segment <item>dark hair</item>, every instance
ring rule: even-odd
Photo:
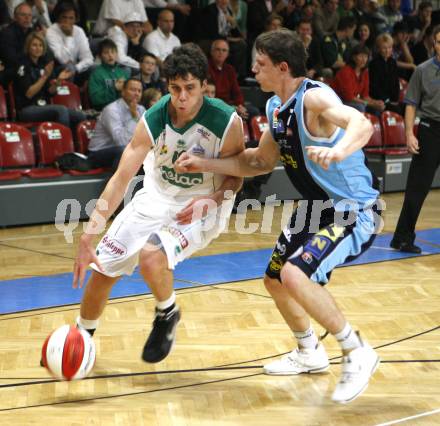
[[[435,40],[436,35],[439,33],[440,33],[440,25],[435,26],[432,30],[432,36]]]
[[[139,63],[143,62],[144,58],[146,57],[150,57],[157,61],[157,57],[152,53],[148,51],[144,51],[140,56],[138,59]]]
[[[280,15],[274,12],[268,15],[265,20],[265,28],[266,28],[275,20],[279,20],[281,23],[282,26],[284,22],[284,18]]]
[[[419,4],[418,9],[418,11],[421,11],[427,8],[433,8],[432,2],[430,1],[423,1]]]
[[[163,64],[163,74],[167,81],[168,82],[177,78],[185,78],[190,74],[202,82],[207,79],[208,69],[208,62],[206,57],[200,47],[193,43],[186,43],[179,47],[175,48],[171,54],[167,56]]]
[[[102,56],[101,55],[105,48],[106,49],[113,50],[117,51],[117,47],[113,40],[107,38],[103,40],[99,43],[97,52],[98,56]]]
[[[370,51],[368,47],[360,45],[356,45],[350,52],[348,64],[353,68],[355,68],[356,64],[355,65],[354,57],[360,54],[366,54],[369,58]]]
[[[307,53],[302,42],[293,31],[284,28],[282,29],[266,32],[259,35],[256,40],[256,51],[265,54],[269,57],[273,64],[279,64],[282,62],[286,62],[289,66],[292,77],[300,77],[306,75],[306,69]]]
[[[395,23],[392,29],[392,35],[394,36],[398,34],[399,33],[408,33],[409,31],[408,25],[404,22],[403,21],[399,21]]]
[[[131,77],[126,80],[125,80],[123,85],[123,89],[126,89],[129,83],[129,82],[134,81],[140,83],[142,86],[142,83],[140,79],[135,77]]]
[[[352,28],[356,26],[356,20],[354,17],[348,16],[344,16],[346,17],[341,18],[338,23],[337,28],[338,31],[343,31],[347,29]]]
[[[62,14],[66,12],[73,11],[75,14],[75,19],[77,20],[79,15],[78,10],[74,3],[69,1],[64,1],[62,2],[57,2],[53,11],[53,15],[56,22],[57,22],[59,18]]]

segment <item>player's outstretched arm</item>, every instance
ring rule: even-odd
[[[321,123],[327,124],[332,124],[345,129],[345,135],[333,148],[323,147],[306,147],[307,153],[311,160],[319,164],[326,170],[331,162],[340,162],[367,144],[373,132],[373,127],[366,117],[358,111],[353,108],[344,105],[334,96],[329,96],[327,91],[323,89],[315,89],[306,93],[304,100],[304,105],[308,113],[314,114]]]
[[[139,121],[132,139],[124,151],[119,164],[118,168],[107,184],[96,205],[87,224],[84,232],[80,239],[74,266],[73,287],[82,287],[84,280],[87,268],[90,263],[95,263],[100,270],[103,270],[100,266],[92,244],[94,236],[102,232],[108,219],[120,204],[124,196],[127,186],[137,172],[151,147],[151,142],[143,122]]]
[[[279,149],[268,130],[263,133],[257,148],[248,148],[238,154],[226,158],[214,159],[207,159],[189,155],[186,153],[179,157],[174,166],[178,173],[197,172],[210,172],[232,176],[245,177],[250,177],[268,173],[273,170],[279,158]]]

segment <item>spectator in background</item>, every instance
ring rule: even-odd
[[[235,106],[237,112],[243,119],[247,119],[249,115],[248,111],[244,104],[244,98],[239,85],[236,72],[233,66],[225,62],[229,53],[229,45],[227,41],[219,38],[212,43],[208,72],[215,84],[216,90],[216,96],[228,104]]]
[[[90,69],[94,63],[94,59],[89,44],[88,39],[83,29],[75,24],[78,14],[75,6],[69,2],[62,2],[57,5],[54,10],[54,14],[56,22],[47,29],[46,36],[47,42],[49,47],[53,53],[58,64],[63,69],[67,69],[71,72],[76,84],[81,85],[87,80],[90,74]]]
[[[279,13],[283,18],[285,23],[285,27],[295,31],[299,23],[303,18],[303,11],[306,1],[304,0],[288,0],[286,7]]]
[[[378,36],[376,40],[376,46],[377,54],[374,56],[369,65],[369,72],[370,96],[375,99],[381,99],[385,104],[385,108],[401,114],[402,110],[399,104],[399,91],[400,93],[399,79],[396,60],[392,57],[393,47],[393,39],[387,32]]]
[[[321,51],[323,60],[323,64],[326,68],[323,72],[325,78],[331,78],[332,75],[345,65],[344,57],[347,53],[348,44],[347,40],[352,39],[356,26],[354,18],[345,17],[339,21],[337,30],[334,34],[325,36],[321,43]]]
[[[101,110],[106,106],[119,98],[124,82],[130,77],[130,73],[127,69],[122,67],[117,64],[117,48],[114,42],[109,39],[105,39],[99,43],[98,54],[101,64],[96,67],[91,74],[88,85],[89,96],[92,107],[97,110]]]
[[[168,9],[164,9],[159,13],[158,20],[158,25],[157,29],[153,31],[144,39],[143,44],[144,49],[154,55],[162,61],[170,54],[175,47],[179,47],[181,43],[178,37],[173,34],[174,22],[174,13]]]
[[[200,37],[199,44],[207,51],[213,41],[222,38],[228,41],[230,50],[228,62],[233,65],[241,82],[248,74],[247,61],[248,57],[247,44],[243,36],[239,30],[228,0],[214,0],[216,2],[204,8],[200,12]]]
[[[393,55],[397,62],[399,76],[408,81],[412,73],[416,67],[408,44],[410,38],[407,25],[403,22],[398,22],[394,25],[392,35],[394,43],[393,48]]]
[[[9,12],[9,10],[6,0],[0,0],[0,28],[5,25],[11,22],[11,15]]]
[[[58,122],[74,130],[79,122],[86,119],[85,114],[81,111],[69,109],[62,105],[50,105],[50,98],[56,93],[56,89],[63,79],[69,79],[72,73],[66,69],[57,74],[54,73],[54,62],[48,60],[45,55],[47,48],[45,40],[41,34],[34,32],[27,37],[25,43],[25,57],[19,62],[14,86],[15,92],[16,107],[18,112],[19,121],[30,122],[51,121]]]
[[[25,41],[27,37],[32,31],[32,11],[30,6],[26,3],[20,3],[13,12],[14,20],[0,32],[0,59],[5,68],[4,73],[5,84],[14,79],[18,63],[22,60],[25,55],[24,51]]]
[[[204,95],[210,98],[215,98],[216,96],[216,87],[214,81],[213,82],[212,78],[208,78],[204,93]]]
[[[312,24],[314,34],[320,39],[326,36],[331,36],[337,31],[339,20],[339,15],[337,10],[339,4],[339,0],[324,0],[323,6],[315,11]]]
[[[400,11],[400,7],[401,1],[399,0],[388,0],[386,4],[380,8],[380,13],[384,16],[386,24],[385,31],[391,33],[395,24],[402,21],[403,17]]]
[[[76,8],[78,15],[76,24],[82,28],[87,35],[89,30],[87,25],[88,15],[87,8],[85,0],[46,0],[46,2],[51,20],[55,22],[55,18],[53,14],[55,6],[65,2],[72,3]]]
[[[230,8],[232,12],[232,15],[236,23],[239,32],[244,39],[248,38],[247,37],[247,17],[248,5],[245,1],[241,0],[230,0]]]
[[[358,24],[356,32],[355,37],[358,42],[359,45],[367,47],[370,51],[370,56],[372,53],[372,51],[374,47],[374,35],[368,22],[362,22],[362,21]]]
[[[297,29],[297,33],[303,44],[308,54],[306,66],[307,70],[306,77],[314,79],[321,75],[322,67],[322,58],[319,41],[313,37],[313,31],[311,23],[309,20],[302,20],[298,25]]]
[[[381,113],[385,108],[385,103],[381,100],[377,100],[370,97],[369,90],[369,76],[367,67],[370,52],[367,47],[358,45],[352,49],[348,63],[338,71],[332,83],[332,87],[345,104],[355,108],[361,112],[366,112]]]
[[[415,65],[418,65],[426,61],[431,58],[434,54],[434,46],[433,31],[433,27],[431,26],[426,29],[424,35],[423,40],[415,44],[411,49],[411,53],[413,57]]]
[[[104,0],[101,6],[96,24],[94,28],[93,33],[98,36],[103,36],[107,34],[111,27],[116,26],[120,27],[122,29],[124,26],[124,21],[125,17],[131,14],[136,13],[139,17],[143,33],[147,34],[153,30],[152,26],[148,19],[142,0]]]
[[[167,89],[165,83],[160,79],[160,75],[158,65],[158,61],[156,57],[150,52],[146,52],[141,56],[140,61],[140,73],[135,77],[140,80],[142,84],[142,88],[143,92],[150,88],[154,88],[158,90],[163,94],[165,94]]]
[[[413,16],[408,16],[406,20],[408,27],[410,35],[410,41],[412,45],[422,40],[426,31],[431,24],[433,7],[431,1],[422,1],[419,5],[417,10],[417,14]]]
[[[355,5],[355,0],[341,0],[343,1],[339,4],[338,11],[339,17],[340,19],[346,17],[346,16],[355,18],[356,20],[356,16],[354,11]]]
[[[116,168],[119,162],[121,156],[126,146],[130,141],[134,133],[138,121],[146,109],[139,104],[142,96],[142,86],[139,80],[131,78],[124,82],[123,88],[121,92],[121,98],[113,102],[105,107],[98,119],[93,136],[89,144],[88,158],[91,163],[92,167],[109,167]]]
[[[147,110],[160,100],[162,96],[162,92],[158,89],[151,87],[150,87],[143,92],[142,99],[142,104]]]
[[[30,6],[32,13],[32,25],[34,30],[41,30],[45,31],[52,23],[50,19],[48,8],[46,2],[43,0],[25,0],[24,2]],[[9,4],[11,12],[20,4],[22,4],[23,0],[10,0]]]
[[[283,27],[283,17],[280,15],[276,13],[272,13],[266,18],[266,22],[265,26],[264,31],[271,31],[279,29]],[[251,62],[252,66],[253,66],[255,62],[256,52],[256,47],[254,42],[251,55]]]
[[[263,0],[253,0],[248,2],[247,26],[248,36],[248,41],[253,44],[257,36],[265,30],[267,16],[268,17],[270,14],[275,12],[274,4],[275,2]]]
[[[141,56],[145,53],[145,49],[142,46],[144,36],[142,30],[142,17],[137,13],[131,13],[124,17],[123,27],[116,25],[108,30],[109,38],[113,40],[117,47],[118,53],[118,62],[119,64],[129,68],[132,74],[137,73],[140,67],[139,62]]]
[[[187,39],[187,33],[192,31],[187,27],[192,24],[190,22],[192,9],[190,4],[187,4],[185,0],[180,1],[178,0],[143,0],[143,3],[146,9],[148,15],[153,25],[157,25],[158,18],[162,10],[167,9],[173,11],[174,30],[173,30],[179,39]]]

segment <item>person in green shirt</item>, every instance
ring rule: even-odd
[[[94,109],[101,110],[106,106],[119,98],[125,80],[129,79],[130,72],[125,68],[117,64],[117,48],[114,42],[109,39],[105,39],[99,44],[98,55],[101,61],[101,65],[98,65],[91,74],[88,85],[88,91],[91,104]]]

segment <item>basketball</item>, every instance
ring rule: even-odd
[[[56,378],[70,381],[84,378],[88,375],[94,366],[96,355],[95,343],[90,335],[87,331],[78,329],[74,326],[64,325],[52,332],[45,340],[42,350],[42,363],[49,371]]]

